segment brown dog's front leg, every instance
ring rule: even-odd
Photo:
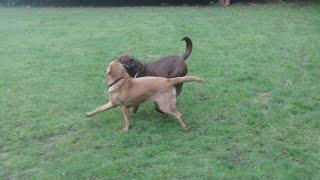
[[[129,111],[127,106],[123,105],[122,104],[121,108],[125,121],[125,126],[123,130],[126,131],[128,131],[130,127],[130,126]]]
[[[96,114],[110,109],[116,107],[116,105],[114,105],[110,100],[108,103],[95,109],[95,110],[85,113],[86,117],[90,117],[95,115]]]

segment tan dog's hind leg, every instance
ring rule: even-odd
[[[114,105],[110,100],[108,103],[95,109],[95,110],[85,113],[86,117],[90,117],[95,115],[96,114],[110,109],[116,107],[116,105]]]
[[[124,105],[122,105],[121,108],[124,118],[125,122],[125,126],[123,130],[126,131],[128,131],[131,125],[130,126],[129,112],[128,108]]]
[[[189,130],[183,119],[183,115],[175,109],[168,110],[162,109],[161,108],[161,107],[159,108],[165,113],[173,116],[177,118],[181,126],[185,132],[189,132],[187,131]]]
[[[179,122],[181,126],[185,132],[188,132],[188,128],[183,119],[183,115],[179,112],[177,111],[176,106],[176,92],[174,88],[172,90],[172,88],[167,91],[156,97],[154,99],[158,105],[160,110],[166,114],[174,116]]]

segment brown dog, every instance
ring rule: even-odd
[[[143,64],[138,60],[131,56],[127,55],[122,56],[117,59],[126,69],[130,76],[135,78],[140,77],[148,76],[165,77],[167,78],[182,77],[186,75],[188,71],[188,69],[184,61],[189,57],[192,51],[192,40],[188,37],[183,37],[182,40],[186,42],[186,51],[180,56],[173,55],[160,58],[160,59],[154,62],[150,63]],[[182,90],[182,83],[175,85],[176,89],[176,95],[178,96]],[[134,112],[136,112],[138,108],[138,105],[134,108]],[[160,112],[158,107],[156,104],[156,110]]]
[[[128,108],[136,105],[145,101],[150,100],[155,101],[158,105],[161,111],[178,119],[181,126],[186,133],[189,130],[183,120],[182,114],[176,110],[176,93],[174,85],[185,82],[194,81],[202,82],[201,78],[189,76],[174,78],[150,77],[139,78],[135,79],[131,78],[122,65],[118,62],[112,62],[106,69],[108,85],[109,85],[108,93],[109,95],[109,102],[106,104],[95,109],[95,110],[86,113],[86,116],[89,117],[101,112],[108,110],[115,107],[120,106],[124,116],[125,121],[125,125],[124,130],[128,131],[130,127],[130,121],[129,117]]]

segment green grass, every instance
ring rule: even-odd
[[[236,5],[226,9],[217,6],[209,7],[181,7],[89,8],[0,8],[0,179],[75,179],[118,178],[152,179],[169,178],[187,179],[191,178],[212,179],[317,179],[320,175],[320,8],[318,4],[301,6],[269,4],[256,6]],[[191,36],[194,44],[193,52],[186,62],[189,68],[189,75],[195,75],[207,80],[204,84],[192,83],[186,84],[178,100],[180,111],[184,113],[190,132],[186,135],[174,118],[162,116],[154,111],[152,102],[141,106],[138,113],[131,115],[133,127],[128,133],[121,132],[124,123],[121,111],[117,109],[106,112],[89,119],[84,118],[84,113],[108,101],[103,80],[105,66],[116,57],[125,54],[130,54],[146,62],[171,54],[181,54],[184,50],[184,43],[179,40],[185,35]]]

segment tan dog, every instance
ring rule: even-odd
[[[151,77],[146,77],[138,78],[134,79],[130,77],[123,66],[118,62],[112,62],[106,69],[108,85],[109,85],[108,93],[110,99],[108,103],[95,109],[95,110],[86,113],[86,116],[89,117],[101,112],[108,110],[115,107],[120,106],[124,116],[125,121],[125,125],[124,130],[128,131],[130,127],[130,122],[128,108],[136,105],[145,101],[150,100],[156,102],[162,112],[173,116],[178,119],[181,126],[185,132],[189,131],[184,121],[181,113],[177,111],[176,106],[176,90],[174,85],[182,83],[191,81],[195,81],[202,82],[200,78],[189,76],[173,78]]]

